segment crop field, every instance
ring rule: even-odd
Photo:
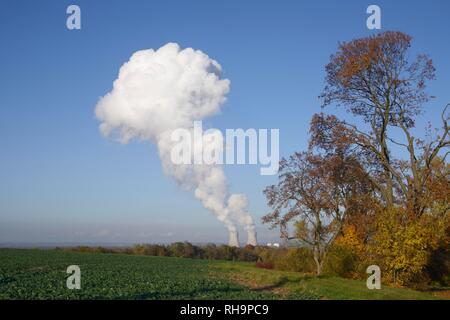
[[[434,299],[433,295],[406,289],[386,288],[379,290],[367,290],[363,281],[359,281],[329,277],[318,278],[295,273],[258,269],[249,263],[185,259],[181,258],[138,256],[115,254],[68,252],[55,250],[0,249],[0,299]],[[81,272],[81,290],[69,290],[66,286],[66,280],[69,275],[66,270],[69,265],[79,265]]]
[[[0,299],[7,299],[123,299],[218,299],[222,298],[241,299],[272,298],[271,294],[251,291],[243,286],[221,279],[214,279],[209,277],[208,261],[176,258],[136,256],[113,254],[80,253],[49,250],[25,250],[1,249],[0,254]],[[66,280],[69,275],[65,271],[69,265],[78,265],[81,270],[81,290],[69,290],[66,286]]]

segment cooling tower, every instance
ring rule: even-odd
[[[252,230],[248,230],[248,236],[247,243],[248,245],[257,246],[257,236],[256,231]]]
[[[238,231],[230,231],[229,234],[229,246],[234,247],[239,247]]]

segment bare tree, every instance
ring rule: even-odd
[[[427,81],[435,79],[435,69],[431,60],[425,55],[420,55],[412,62],[408,62],[408,52],[412,37],[400,32],[386,32],[377,35],[340,44],[338,52],[331,57],[331,61],[326,67],[326,86],[321,96],[325,106],[334,103],[339,106],[344,106],[354,115],[362,118],[370,129],[364,130],[357,126],[321,115],[321,119],[316,119],[324,131],[320,134],[323,145],[331,145],[335,139],[336,125],[345,132],[361,156],[366,156],[366,170],[371,173],[371,179],[388,208],[393,206],[399,201],[407,205],[414,215],[419,216],[428,209],[423,200],[426,191],[426,185],[432,173],[432,163],[438,160],[445,163],[450,143],[450,132],[448,109],[448,104],[442,112],[442,127],[440,132],[434,136],[428,135],[428,142],[414,137],[411,129],[415,126],[415,117],[421,113],[423,104],[431,98],[425,91]],[[408,160],[396,160],[391,151],[394,144],[405,149],[408,155]],[[403,132],[403,139],[395,140],[390,130],[395,128]],[[442,158],[437,156],[444,151]]]
[[[280,163],[279,183],[266,188],[264,192],[272,212],[263,217],[263,223],[271,223],[272,228],[279,227],[283,239],[297,239],[311,248],[317,269],[317,274],[321,274],[328,249],[334,240],[340,233],[346,217],[353,212],[359,212],[365,196],[371,194],[364,182],[363,171],[354,170],[357,164],[355,159],[345,157],[345,154],[324,155],[314,154],[310,151],[301,153],[295,153],[287,159],[283,159]],[[295,224],[296,230],[294,235],[289,235],[289,223]]]

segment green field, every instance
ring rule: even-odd
[[[410,290],[384,287],[380,290],[367,290],[364,281],[360,281],[331,277],[318,277],[289,272],[258,269],[249,263],[184,259],[180,258],[137,256],[118,254],[82,253],[53,250],[7,249],[0,249],[0,299],[430,299],[437,298],[431,294]],[[66,288],[66,280],[68,276],[65,269],[70,265],[78,265],[81,270],[81,290],[70,290]]]

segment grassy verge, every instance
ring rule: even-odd
[[[368,290],[364,281],[325,276],[316,277],[318,276],[291,272],[273,270],[259,269],[248,263],[236,263],[224,262],[219,265],[214,266],[217,275],[220,275],[244,285],[256,291],[263,291],[272,292],[285,299],[428,299],[443,299],[444,297],[435,293],[425,292],[421,292],[409,289],[384,286],[379,290]]]

